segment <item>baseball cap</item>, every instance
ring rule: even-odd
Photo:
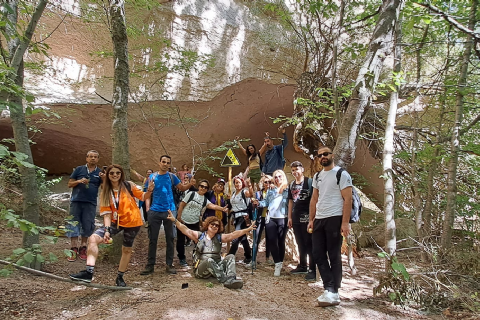
[[[224,179],[220,178],[219,178],[217,182],[218,183],[223,183],[225,186],[226,183]]]

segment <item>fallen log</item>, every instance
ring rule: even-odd
[[[66,278],[51,274],[37,270],[22,266],[17,265],[17,264],[2,260],[0,260],[0,264],[9,265],[21,270],[37,275],[46,277],[60,281],[72,283],[76,285],[80,285],[88,287],[92,287],[101,289],[114,290],[130,290],[134,288],[128,287],[108,286],[100,284],[82,282],[80,281],[76,281]]]

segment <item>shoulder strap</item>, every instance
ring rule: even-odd
[[[222,242],[221,239],[221,234],[217,234],[216,237],[217,235],[217,240],[221,243]]]
[[[186,202],[187,204],[192,201],[195,195],[195,192],[193,191],[191,191],[190,195]]]
[[[293,180],[290,184],[289,189],[292,190],[293,188],[293,186],[295,182],[295,180]]]
[[[129,193],[132,197],[133,198],[135,198],[132,191],[132,187],[130,183],[127,181],[125,181],[123,182],[125,187]]]
[[[312,186],[313,180],[311,178],[307,178],[308,180],[307,184],[308,182],[308,188],[311,192],[312,190]]]
[[[205,236],[205,232],[202,232],[202,233],[198,239],[198,241],[203,240],[203,239]]]
[[[174,181],[173,176],[172,178],[173,174],[173,173],[168,172],[170,180],[171,180],[172,189],[175,188]]]
[[[203,209],[204,208],[205,208],[207,204],[207,200],[208,200],[206,196],[204,196],[204,202],[203,200],[202,211]]]
[[[343,171],[345,171],[345,169],[341,168],[337,171],[336,176],[337,184],[338,186],[341,178],[341,176]]]
[[[244,203],[247,205],[247,202],[245,192],[246,191],[242,190],[241,193]]]

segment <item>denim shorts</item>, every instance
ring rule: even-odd
[[[80,235],[83,237],[88,237],[92,235],[95,229],[95,225],[96,205],[89,202],[71,202],[70,207],[70,214],[72,217],[68,224],[66,233],[67,237],[77,237]]]

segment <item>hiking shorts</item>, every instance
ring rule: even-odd
[[[134,240],[140,230],[141,226],[135,227],[123,227],[119,226],[118,228],[111,226],[110,228],[111,232],[110,236],[112,237],[122,231],[123,231],[123,246],[126,247],[132,247],[134,242]],[[97,229],[94,234],[99,236],[102,238],[104,237],[106,229],[105,227],[100,227],[102,228]]]
[[[80,235],[83,237],[88,237],[92,235],[95,229],[95,225],[96,205],[89,202],[71,202],[70,207],[70,214],[72,218],[69,222],[67,228],[66,237],[77,237]]]

